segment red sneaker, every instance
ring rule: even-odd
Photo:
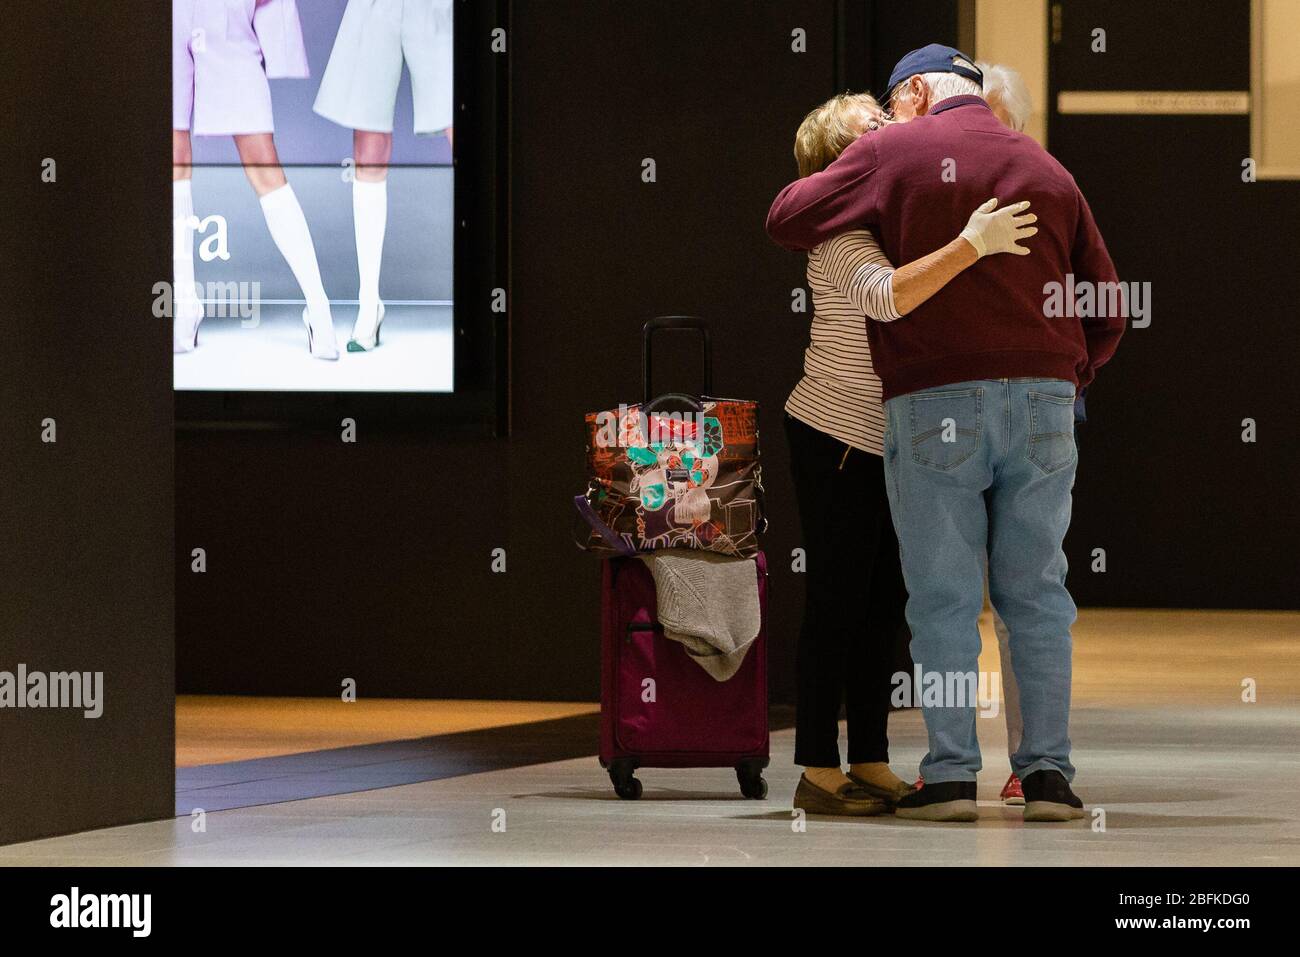
[[[1001,792],[1000,797],[1005,806],[1025,806],[1025,799],[1019,778],[1013,772],[1009,777]]]

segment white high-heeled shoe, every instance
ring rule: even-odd
[[[361,324],[361,318],[359,314],[353,329],[352,334],[347,344],[347,352],[363,352],[370,351],[377,347],[380,341],[380,331],[386,310],[382,301],[378,304],[377,313],[372,334],[368,337],[357,335],[357,331]]]
[[[313,325],[310,318],[310,310],[305,308],[302,317],[308,332],[309,351],[313,357],[322,360],[333,361],[339,359],[339,351],[331,314],[326,313],[326,328],[318,331]]]
[[[175,314],[173,318],[173,354],[188,353],[197,348],[197,338],[198,328],[205,315],[205,310],[202,302],[191,299],[175,303]]]

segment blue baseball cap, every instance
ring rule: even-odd
[[[882,103],[887,104],[897,86],[913,75],[938,72],[951,72],[975,81],[983,87],[983,73],[976,67],[974,59],[954,48],[939,44],[930,44],[919,49],[911,51],[898,61],[889,79]]]

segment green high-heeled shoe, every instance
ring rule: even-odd
[[[387,310],[381,301],[378,310],[378,315],[375,326],[373,337],[368,340],[356,339],[354,326],[354,335],[349,340],[346,347],[348,352],[365,352],[373,350],[380,344],[380,330]]]

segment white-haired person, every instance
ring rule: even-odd
[[[1033,104],[1030,92],[1019,72],[1005,65],[977,62],[977,67],[982,72],[984,96],[996,118],[1005,126],[1018,132],[1023,132],[1032,114]],[[994,628],[998,644],[1003,698],[1003,710],[1007,733],[1009,759],[1019,746],[1023,731],[1019,689],[1011,661],[1009,632],[1001,617],[993,610]],[[1012,771],[1000,792],[1001,801],[1007,806],[1024,806],[1025,800],[1020,780]],[[1076,425],[1084,420],[1084,397],[1081,391],[1075,402]]]
[[[1018,132],[1023,132],[1032,113],[1032,99],[1021,75],[1013,69],[1002,65],[979,62],[977,66],[983,74],[983,88],[985,97],[996,118],[1004,125]],[[1008,756],[1012,755],[1019,746],[1023,729],[1018,688],[1011,662],[1009,633],[1003,619],[993,610],[994,628],[998,644],[1002,686],[1004,700],[1003,707],[1008,739]],[[1024,794],[1019,778],[1011,772],[1000,794],[1003,803],[1012,806],[1024,806]]]
[[[982,84],[985,98],[996,118],[1007,127],[1018,132],[1024,131],[1032,114],[1033,107],[1032,98],[1027,86],[1018,71],[1003,65],[978,62],[977,66],[983,75]]]
[[[1018,132],[1023,132],[1032,114],[1032,97],[1020,73],[1010,67],[980,61],[976,65],[983,75],[982,85],[985,99],[996,118],[1005,126]],[[998,644],[1003,701],[1003,712],[1006,725],[1009,759],[1019,746],[1023,731],[1019,690],[1011,660],[1009,632],[1001,617],[993,610],[994,629]],[[1021,781],[1012,771],[999,794],[1002,801],[1007,806],[1023,806],[1025,802]],[[1075,411],[1076,423],[1083,421],[1083,394],[1076,398]],[[923,779],[918,779],[917,786],[923,785]]]

